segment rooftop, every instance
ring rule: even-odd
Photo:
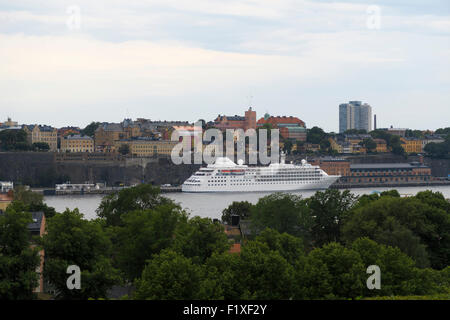
[[[64,137],[65,140],[87,140],[91,141],[93,140],[90,136],[74,135],[69,135]]]
[[[32,216],[33,222],[28,224],[28,230],[32,232],[40,232],[40,230],[44,214],[43,212],[32,212]]]
[[[351,164],[350,167],[352,169],[405,169],[422,167],[423,168],[428,168],[428,167],[419,163],[372,163],[368,164]]]

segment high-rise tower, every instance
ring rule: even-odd
[[[342,133],[350,129],[356,129],[360,130],[363,129],[368,132],[372,130],[372,107],[366,103],[362,104],[362,101],[350,101],[349,103],[341,104],[339,106],[339,132]]]

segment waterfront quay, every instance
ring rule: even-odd
[[[89,188],[71,189],[67,189],[45,188],[31,188],[32,191],[45,195],[91,195],[102,194],[106,195],[114,193],[126,188],[130,188],[127,186],[122,187],[107,187],[96,189]],[[162,193],[181,192],[181,186],[161,186],[160,189]]]
[[[450,180],[433,180],[435,181],[421,182],[403,182],[389,183],[385,182],[381,183],[351,183],[337,182],[331,185],[329,188],[334,189],[345,189],[368,188],[394,188],[417,187],[433,187],[446,186],[450,185]],[[59,195],[63,196],[70,195],[88,195],[103,194],[105,195],[113,193],[129,187],[125,186],[126,187],[106,187],[99,189],[75,189],[58,190],[54,188],[32,188],[32,191],[46,195]],[[161,186],[160,189],[162,193],[172,193],[181,192],[181,186]]]
[[[365,183],[357,182],[359,183],[339,182],[334,183],[329,187],[332,189],[341,189],[364,188],[372,188],[376,187],[385,188],[394,188],[409,187],[444,186],[450,185],[450,180],[433,180],[435,181],[419,182],[375,182]]]

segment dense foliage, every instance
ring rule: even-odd
[[[450,157],[450,134],[448,134],[445,139],[445,141],[440,143],[436,143],[432,142],[425,145],[424,150],[425,152],[433,158],[444,158],[449,159]]]
[[[133,299],[356,299],[388,297],[447,297],[450,292],[450,204],[439,192],[425,191],[404,199],[394,190],[357,197],[348,191],[329,190],[317,192],[307,199],[290,194],[274,193],[261,198],[257,203],[235,202],[225,209],[222,219],[226,224],[230,223],[231,215],[239,215],[249,225],[251,234],[237,238],[242,246],[239,253],[231,253],[229,249],[236,238],[228,239],[221,223],[208,218],[190,217],[181,207],[160,194],[158,189],[148,185],[140,185],[105,197],[98,210],[99,219],[86,221],[78,210],[56,213],[48,219],[47,232],[40,242],[46,253],[44,276],[56,292],[56,298],[72,299],[105,298],[113,285],[131,286],[136,289],[126,298]],[[6,276],[7,281],[0,282],[0,294],[9,299],[30,297],[33,282],[32,253],[28,248],[25,229],[27,208],[22,202],[33,203],[33,197],[25,193],[8,209],[12,223],[6,224],[0,219],[1,235],[0,272]],[[66,284],[66,267],[73,264],[81,267],[81,290],[68,290]],[[371,265],[378,265],[381,271],[381,289],[369,290],[366,283],[369,276],[366,269]],[[3,266],[10,255],[24,271],[24,277],[20,279]],[[17,239],[17,248],[9,250],[8,238]],[[12,295],[8,290],[13,285],[21,289]],[[19,232],[7,231],[7,224]],[[18,260],[19,256],[30,257],[25,261]]]
[[[49,281],[56,291],[56,297],[60,299],[79,299],[98,298],[105,297],[108,289],[114,284],[118,282],[118,272],[112,267],[111,256],[111,242],[99,221],[90,221],[83,219],[83,215],[76,209],[72,211],[68,209],[65,212],[57,214],[47,221],[47,232],[43,237],[41,242],[45,252],[44,277]],[[67,268],[72,265],[77,265],[81,271],[81,290],[70,290],[67,286],[66,282],[68,277]]]
[[[0,151],[27,151],[31,149],[31,147],[27,140],[27,133],[23,130],[18,130],[9,129],[0,131]]]
[[[38,248],[31,248],[29,243],[30,237],[26,226],[32,221],[31,214],[27,212],[20,211],[16,211],[12,208],[8,208],[5,213],[0,213],[0,300],[6,299],[11,300],[28,300],[34,297],[33,290],[38,284],[38,275],[35,270],[39,266],[40,260],[38,253]]]

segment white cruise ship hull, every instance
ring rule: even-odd
[[[222,186],[194,185],[182,184],[182,192],[198,192],[202,193],[211,192],[281,192],[286,191],[309,190],[321,190],[326,189],[340,177],[338,176],[328,176],[317,182],[291,182],[293,183],[285,182],[276,182],[267,184],[249,183],[245,185],[229,185],[227,184]]]
[[[276,192],[302,190],[327,189],[333,183],[341,176],[329,175],[322,170],[317,166],[312,166],[302,159],[302,165],[285,164],[283,159],[281,163],[271,164],[265,167],[250,167],[246,166],[241,163],[237,165],[228,158],[218,158],[214,164],[209,164],[206,168],[202,168],[185,181],[182,186],[182,192]]]

